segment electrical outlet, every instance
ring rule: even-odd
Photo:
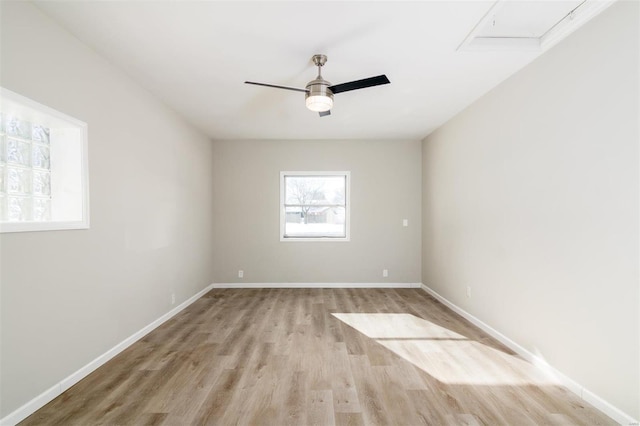
[[[383,277],[388,277],[388,271],[387,269],[383,269],[382,274]]]
[[[471,298],[471,287],[469,286],[466,287],[466,292],[467,298]]]
[[[171,305],[174,305],[175,303],[175,293],[172,293],[171,296]]]
[[[408,219],[404,219],[403,222],[403,227],[408,227]]]
[[[238,273],[238,278],[243,278],[244,273],[243,270],[239,270]]]

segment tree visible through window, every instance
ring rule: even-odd
[[[316,239],[349,240],[349,219],[348,198],[349,172],[281,172],[281,239],[311,240]]]

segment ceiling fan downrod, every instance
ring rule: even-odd
[[[318,67],[318,75],[317,79],[321,79],[321,67],[324,66],[327,61],[327,56],[322,54],[315,54],[317,55],[313,55],[312,60],[314,64]]]

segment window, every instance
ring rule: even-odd
[[[280,188],[281,192],[280,213],[280,231],[281,241],[349,241],[349,194],[350,172],[281,172]]]
[[[66,115],[1,87],[0,119],[0,232],[13,232],[89,228],[87,172],[86,124]]]

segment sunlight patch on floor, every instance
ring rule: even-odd
[[[378,343],[443,383],[452,384],[496,385],[558,385],[555,379],[521,358],[493,348],[424,319],[405,313],[332,313],[334,317]]]

